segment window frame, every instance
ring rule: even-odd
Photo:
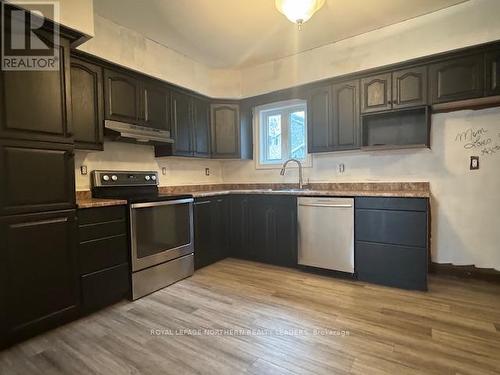
[[[305,159],[299,159],[302,163],[304,167],[312,167],[312,159],[311,155],[308,151],[307,109],[307,100],[294,99],[285,101],[272,103],[260,106],[254,108],[253,112],[254,126],[254,156],[256,169],[280,169],[285,161],[288,160],[291,150],[290,125],[289,117],[293,113],[303,109],[304,113],[305,134],[304,134],[306,154]],[[282,140],[281,153],[282,159],[274,161],[267,159],[268,153],[267,134],[268,136],[267,119],[270,117],[277,114],[281,115],[281,130]],[[295,165],[289,167],[297,167]]]

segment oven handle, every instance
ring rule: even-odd
[[[166,201],[153,202],[141,203],[135,203],[131,205],[131,209],[142,208],[171,205],[178,204],[193,203],[195,199],[191,198],[185,198],[187,199],[182,199]]]

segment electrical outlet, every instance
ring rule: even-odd
[[[479,156],[471,156],[470,161],[470,170],[478,170],[479,168]]]
[[[209,168],[205,168],[205,174],[206,176],[210,176],[210,169]]]
[[[162,175],[166,175],[167,173],[167,168],[166,167],[162,167]]]
[[[88,170],[86,165],[83,165],[80,167],[81,175],[86,175],[88,174]]]
[[[338,164],[338,168],[337,169],[339,174],[343,174],[345,171],[345,165],[343,163],[339,163],[341,164]]]

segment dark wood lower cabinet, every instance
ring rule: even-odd
[[[232,198],[231,207],[231,256],[283,266],[295,266],[297,262],[297,209],[296,196],[278,196],[252,195],[250,196],[236,196]]]
[[[77,317],[79,313],[79,282],[76,243],[76,221],[75,210],[49,212],[5,217],[0,218],[0,256],[1,272],[0,294],[2,298],[2,320],[4,335],[4,344],[20,340],[51,328]]]
[[[208,265],[216,262],[228,256],[229,236],[228,222],[229,204],[229,197],[216,197],[197,199],[194,206],[195,255],[195,269],[199,269]]]
[[[355,268],[358,279],[362,281],[409,289],[427,290],[428,246],[428,200],[421,198],[388,198],[367,197],[355,199]]]
[[[82,313],[86,314],[112,304],[129,296],[130,290],[130,280],[129,251],[127,229],[127,215],[125,206],[115,206],[113,207],[87,208],[78,210],[79,225],[78,230],[78,242],[79,276],[81,276],[82,302]]]

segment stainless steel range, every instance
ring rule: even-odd
[[[92,195],[96,198],[118,198],[127,200],[130,214],[130,240],[132,280],[132,296],[134,300],[151,293],[193,274],[194,270],[193,213],[193,198],[189,195],[176,195],[160,194],[158,190],[158,176],[156,172],[102,171],[92,171]]]

